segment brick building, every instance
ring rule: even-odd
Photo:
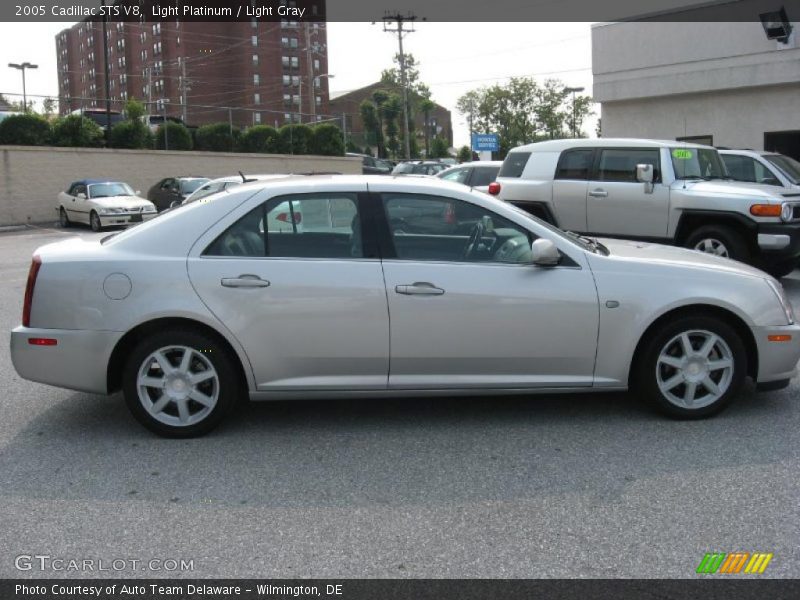
[[[325,23],[284,21],[197,22],[169,19],[158,22],[145,22],[143,18],[138,22],[108,22],[107,27],[112,110],[121,110],[126,100],[134,97],[147,103],[149,113],[179,117],[192,126],[230,120],[239,127],[262,123],[277,126],[290,122],[311,122],[329,115],[327,40]],[[80,108],[105,108],[104,48],[101,22],[84,21],[60,32],[56,37],[60,104],[61,115]],[[324,15],[325,0],[299,1],[309,6],[308,15]]]
[[[382,82],[377,82],[364,87],[330,99],[329,104],[329,112],[340,119],[345,115],[346,132],[348,140],[360,147],[368,145],[367,138],[360,112],[360,105],[365,100],[371,99],[373,93],[378,90],[386,90],[400,94],[401,89]],[[446,140],[449,148],[453,146],[453,138],[451,112],[437,103],[429,115],[430,139],[438,135]],[[425,147],[425,131],[424,114],[420,111],[413,109],[414,100],[411,96],[408,101],[412,106],[418,148],[423,151]]]

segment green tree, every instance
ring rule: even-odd
[[[344,143],[341,129],[335,125],[328,123],[324,123],[314,127],[310,150],[312,154],[332,156],[344,156]]]
[[[472,161],[472,152],[469,146],[465,145],[458,150],[457,159],[460,163]]]
[[[59,118],[54,122],[52,132],[52,142],[54,146],[73,147],[99,147],[103,145],[104,141],[104,132],[97,123],[91,119],[78,115],[71,115]]]
[[[311,127],[304,124],[285,124],[278,130],[279,146],[280,152],[286,154],[309,154],[309,150],[313,134]]]
[[[364,100],[360,105],[359,110],[365,130],[365,137],[368,144],[375,145],[378,149],[378,157],[386,154],[382,152],[383,144],[383,136],[382,125],[379,118],[376,104],[370,100]]]
[[[46,116],[54,115],[57,110],[57,102],[56,98],[50,97],[45,97],[42,103],[43,110],[43,114]]]
[[[356,144],[354,143],[352,139],[348,139],[347,142],[346,148],[346,152],[355,153],[362,153],[363,149]]]
[[[386,139],[386,149],[393,158],[397,158],[400,154],[401,140],[399,136],[400,130],[398,121],[402,118],[402,100],[398,94],[389,94],[385,102],[380,105],[379,110],[381,114],[385,131]]]
[[[248,128],[243,132],[239,139],[239,150],[243,152],[264,153],[279,153],[278,132],[274,127],[266,125],[257,125]]]
[[[9,116],[0,121],[0,144],[17,145],[48,145],[51,135],[51,127],[47,120],[38,115],[32,114],[18,114]]]
[[[153,144],[153,137],[149,127],[141,121],[145,113],[145,108],[143,104],[132,97],[126,104],[125,108],[126,120],[113,126],[109,135],[109,146],[116,148],[141,149],[152,148]]]
[[[156,142],[155,144],[157,149],[166,149],[167,145],[169,150],[179,150],[184,151],[193,149],[193,139],[191,133],[185,125],[171,121],[167,121],[166,124],[160,124],[155,134]]]
[[[232,151],[236,146],[236,142],[239,136],[239,132],[238,128],[231,128],[229,123],[220,122],[201,126],[197,130],[195,134],[195,149],[200,150],[220,152]]]
[[[430,98],[431,94],[429,87],[421,81],[419,70],[420,65],[412,53],[406,53],[405,56],[407,89],[410,96],[417,96],[421,98]],[[382,71],[381,78],[381,82],[386,84],[392,87],[402,89],[402,81],[400,69],[400,53],[394,55],[393,61],[396,66]]]
[[[430,158],[444,158],[449,156],[448,146],[447,141],[443,138],[439,136],[435,136],[432,140],[431,145],[431,151]]]

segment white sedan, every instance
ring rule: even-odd
[[[157,434],[182,437],[204,434],[217,425],[242,396],[257,400],[353,397],[518,394],[632,389],[670,415],[686,418],[708,417],[727,406],[749,376],[761,390],[787,387],[800,357],[800,329],[780,282],[742,263],[686,249],[639,242],[591,239],[566,233],[488,195],[446,181],[375,176],[311,176],[250,183],[162,214],[158,219],[100,240],[71,239],[39,248],[34,255],[25,292],[22,324],[11,333],[11,356],[18,374],[25,379],[102,395],[121,390],[133,415]]]
[[[115,225],[125,225],[149,220],[158,214],[153,203],[137,195],[127,183],[107,180],[86,179],[73,182],[67,190],[58,194],[56,210],[62,227],[67,227],[74,223],[81,223],[89,225],[93,231],[100,231],[103,227]]]

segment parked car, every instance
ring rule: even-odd
[[[176,202],[181,203],[197,189],[209,181],[209,178],[203,177],[184,176],[180,177],[168,177],[161,180],[151,187],[147,195],[148,199],[154,203],[158,211],[161,211],[171,207]]]
[[[391,175],[421,175],[432,176],[448,168],[450,166],[439,161],[421,160],[412,160],[398,163],[392,171]]]
[[[362,158],[362,174],[368,174],[387,175],[392,172],[392,165],[387,161],[366,154],[346,153],[347,157]]]
[[[789,189],[800,190],[800,163],[792,158],[781,154],[761,151],[745,150],[718,149],[730,176],[735,180],[781,186]]]
[[[93,231],[98,231],[107,226],[137,223],[150,219],[157,214],[154,204],[139,196],[140,192],[132,189],[127,183],[97,179],[86,179],[72,182],[67,189],[58,194],[56,209],[61,227],[68,227],[75,222],[89,225]]]
[[[787,297],[777,280],[743,263],[675,247],[586,238],[563,232],[517,208],[460,185],[426,179],[352,176],[312,176],[243,185],[231,190],[229,201],[196,202],[101,241],[70,239],[35,250],[25,292],[22,324],[11,332],[11,355],[16,371],[25,379],[90,393],[109,394],[121,389],[129,409],[142,424],[160,435],[183,437],[203,434],[216,426],[243,395],[255,400],[309,398],[493,394],[634,389],[669,414],[686,418],[706,417],[724,408],[737,394],[748,376],[763,390],[787,386],[800,357],[800,330]],[[480,215],[469,233],[410,234],[392,229],[391,208],[422,203],[462,205]],[[272,230],[273,217],[298,203],[304,212],[332,215],[313,229]]]
[[[181,204],[189,204],[200,200],[218,192],[225,191],[243,184],[255,181],[262,181],[272,179],[278,179],[288,177],[288,174],[245,175],[240,174],[233,176],[228,176],[207,181],[206,183],[199,187],[181,202]]]
[[[436,177],[445,180],[463,184],[483,192],[487,192],[490,184],[496,180],[502,161],[479,161],[477,162],[466,162],[439,172]]]
[[[671,141],[602,138],[548,141],[514,148],[507,156],[489,192],[563,229],[584,233],[667,243],[683,246],[752,264],[778,277],[786,275],[794,269],[800,256],[800,193],[773,186],[731,181],[717,151],[707,146]]]

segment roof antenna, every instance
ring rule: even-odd
[[[253,178],[249,179],[243,174],[241,170],[237,173],[241,176],[242,180],[242,183],[245,183],[257,181],[257,179]]]

